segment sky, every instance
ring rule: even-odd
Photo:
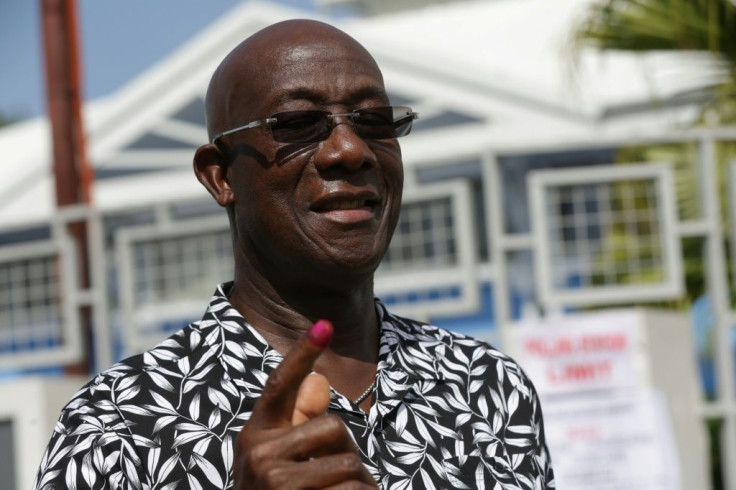
[[[84,82],[83,89],[86,100],[111,93],[145,69],[171,52],[180,44],[243,0],[77,0]],[[25,119],[43,114],[45,110],[45,92],[40,13],[40,0],[0,0],[0,64],[3,68],[0,77],[0,115],[14,119]],[[314,10],[313,0],[269,0],[278,3]]]

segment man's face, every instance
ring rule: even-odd
[[[229,136],[225,143],[232,156],[228,176],[235,198],[234,206],[239,246],[249,260],[255,259],[266,267],[285,273],[334,271],[339,274],[372,273],[378,265],[388,245],[399,215],[403,178],[401,154],[397,140],[364,140],[356,134],[346,118],[339,118],[327,140],[309,144],[288,144],[275,142],[266,127],[246,131]],[[284,111],[316,109],[338,114],[361,108],[388,105],[381,74],[372,58],[355,44],[325,39],[306,43],[282,44],[263,57],[257,68],[244,64],[238,70],[240,77],[227,103],[228,125],[234,127]]]

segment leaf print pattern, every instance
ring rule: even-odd
[[[248,419],[271,371],[283,360],[226,300],[231,282],[218,287],[203,318],[180,331],[151,350],[118,363],[83,387],[62,411],[40,465],[34,488],[38,490],[65,488],[75,489],[170,490],[177,488],[208,489],[233,488],[232,469],[235,439]],[[487,344],[436,327],[391,315],[378,299],[376,305],[381,325],[377,385],[368,414],[333,389],[328,410],[342,418],[359,447],[365,465],[383,489],[445,488],[509,490],[536,490],[556,487],[545,441],[541,408],[532,383],[513,360]]]

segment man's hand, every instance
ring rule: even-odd
[[[363,465],[357,448],[342,421],[334,415],[325,415],[329,399],[329,384],[323,376],[316,374],[309,375],[315,362],[332,337],[332,324],[320,319],[292,349],[270,376],[249,420],[239,435],[236,449],[235,476],[237,489],[314,488],[345,489],[376,488],[376,483]]]

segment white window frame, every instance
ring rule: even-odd
[[[158,330],[151,332],[143,327],[148,324],[186,316],[198,320],[204,312],[209,298],[205,297],[190,301],[170,302],[157,306],[154,312],[149,309],[141,310],[136,306],[135,297],[136,271],[134,265],[134,248],[137,243],[145,241],[185,237],[230,230],[228,221],[224,214],[217,216],[172,222],[164,221],[158,224],[123,228],[117,231],[115,235],[116,264],[119,277],[120,319],[122,323],[121,334],[125,353],[129,354],[146,350],[165,338]],[[212,293],[217,285],[212,283]]]
[[[479,290],[477,265],[476,232],[473,228],[472,190],[469,182],[462,180],[454,180],[447,182],[408,187],[403,193],[402,204],[410,204],[449,198],[453,217],[453,237],[455,242],[457,262],[452,266],[426,270],[406,270],[381,272],[375,276],[375,290],[378,297],[389,294],[402,294],[436,288],[459,287],[460,293],[458,297],[437,299],[432,301],[391,305],[391,311],[398,314],[426,321],[435,316],[470,314],[479,308]]]
[[[0,355],[0,369],[16,369],[72,363],[83,359],[82,332],[79,327],[80,321],[79,312],[77,306],[80,302],[77,275],[78,269],[74,245],[68,237],[61,236],[55,239],[38,241],[15,246],[0,247],[0,263],[5,263],[40,258],[58,258],[60,282],[58,286],[60,297],[59,309],[61,316],[61,333],[63,337],[61,345],[45,348],[36,348],[16,353],[8,352]]]
[[[537,296],[542,305],[548,308],[558,308],[566,306],[587,306],[601,304],[637,303],[678,298],[684,293],[680,237],[677,233],[677,212],[674,191],[674,179],[671,165],[664,163],[650,163],[537,170],[530,172],[527,182],[529,191],[534,254]],[[557,289],[553,283],[551,248],[549,244],[552,238],[547,225],[545,191],[551,187],[592,184],[606,184],[634,180],[652,180],[657,188],[657,211],[661,231],[660,244],[663,255],[663,271],[665,276],[662,282],[657,283],[585,287],[568,290]]]

